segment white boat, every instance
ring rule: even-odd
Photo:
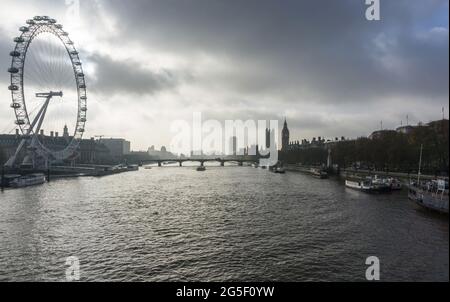
[[[10,184],[11,187],[17,188],[35,185],[42,184],[46,181],[45,175],[41,173],[32,173],[34,174],[25,175],[17,178],[11,181]]]
[[[376,192],[374,193],[390,192],[391,190],[390,186],[383,180],[375,178],[369,177],[362,179],[350,180],[346,180],[345,185],[350,188],[366,192]]]
[[[345,186],[349,188],[362,191],[369,192],[373,190],[373,188],[372,184],[370,180],[359,180],[361,181],[346,180],[345,182]]]

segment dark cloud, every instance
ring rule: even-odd
[[[142,67],[141,63],[130,61],[114,61],[111,57],[97,54],[93,54],[87,58],[87,62],[94,65],[94,74],[87,75],[87,79],[94,92],[100,92],[107,95],[111,95],[119,93],[134,94],[153,94],[160,91],[174,89],[177,85],[179,79],[167,70],[155,71]]]
[[[236,68],[235,74],[228,75],[233,80],[227,81],[227,75],[222,75],[224,81],[217,82],[243,92],[264,93],[270,92],[283,94],[280,90],[294,94],[300,92],[317,102],[341,103],[369,101],[388,96],[405,95],[428,97],[445,97],[448,92],[448,31],[438,40],[423,40],[416,35],[421,26],[425,36],[433,26],[447,26],[444,20],[430,21],[438,10],[448,8],[448,1],[382,1],[382,22],[369,22],[364,19],[365,1],[348,0],[344,1],[321,0],[317,1],[206,1],[201,0],[181,1],[134,1],[130,3],[112,0],[105,2],[105,8],[118,18],[123,37],[127,40],[137,40],[143,44],[169,52],[190,55],[198,53],[208,53],[228,58]],[[383,36],[388,43],[382,51],[374,42],[381,42]],[[398,64],[405,68],[393,72],[391,64]],[[382,64],[383,59],[388,66]]]

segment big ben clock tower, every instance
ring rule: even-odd
[[[287,151],[287,150],[289,143],[289,128],[288,130],[286,119],[285,119],[282,131],[282,151]]]

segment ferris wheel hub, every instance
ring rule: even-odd
[[[44,98],[56,96],[62,97],[63,96],[63,92],[61,91],[57,92],[49,91],[51,92],[40,93],[36,93],[36,97],[42,97]]]

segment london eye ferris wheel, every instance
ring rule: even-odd
[[[56,20],[45,16],[37,16],[26,21],[26,25],[19,28],[21,34],[14,38],[15,48],[10,52],[11,60],[11,65],[8,70],[11,82],[8,88],[12,99],[11,106],[15,113],[16,123],[22,134],[22,139],[15,153],[7,162],[6,166],[17,166],[20,154],[26,153],[21,164],[34,167],[45,166],[52,162],[61,162],[74,157],[85,130],[87,105],[86,84],[81,61],[78,52],[68,34]]]

